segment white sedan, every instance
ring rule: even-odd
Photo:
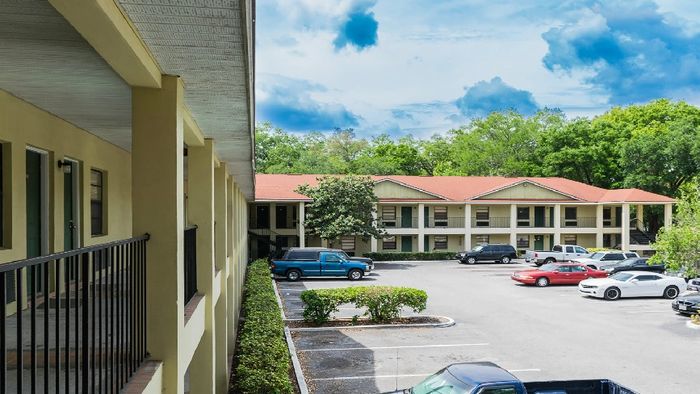
[[[686,290],[687,284],[683,278],[673,277],[650,272],[638,271],[626,271],[619,272],[606,278],[585,279],[579,283],[579,291],[581,295],[602,298],[609,300],[616,300],[622,297],[662,297],[670,299],[676,298],[680,293]]]

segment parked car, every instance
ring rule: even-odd
[[[603,266],[610,265],[631,258],[639,258],[638,254],[634,252],[608,251],[600,251],[592,254],[588,257],[584,257],[571,259],[572,262],[581,263],[586,265],[594,269],[600,270]]]
[[[700,292],[695,291],[691,291],[683,294],[678,297],[673,301],[671,305],[673,310],[680,314],[687,315],[692,315],[700,312]]]
[[[513,259],[517,258],[517,253],[515,249],[512,245],[502,244],[489,244],[477,246],[470,251],[459,252],[455,257],[462,264],[473,264],[479,261],[491,261],[500,262],[504,264],[510,263]]]
[[[345,276],[352,280],[358,280],[371,271],[370,265],[362,262],[347,260],[344,255],[336,251],[318,251],[318,259],[301,259],[273,260],[270,265],[273,274],[283,276],[292,281],[298,280],[302,277],[317,276]]]
[[[587,380],[528,382],[523,382],[506,370],[491,362],[469,362],[452,364],[427,378],[412,388],[396,391],[387,394],[435,394],[439,393],[460,394],[515,394],[542,393],[563,394],[567,393],[586,394],[636,394],[631,390],[607,379]]]
[[[569,261],[575,258],[584,257],[590,254],[585,248],[577,245],[554,245],[551,251],[538,251],[526,250],[525,261],[529,263],[534,263],[538,266],[555,262],[562,262]]]
[[[539,287],[545,287],[551,284],[577,284],[581,281],[590,278],[603,278],[607,277],[607,272],[595,270],[582,264],[568,263],[552,263],[546,264],[536,269],[517,271],[512,274],[511,279],[524,284],[535,285]]]
[[[601,267],[602,270],[612,274],[623,271],[646,271],[660,273],[665,273],[665,264],[660,264],[648,265],[648,258],[644,258],[632,257],[634,258],[629,258],[617,263],[609,265],[605,265]]]
[[[687,290],[689,291],[693,291],[700,292],[700,278],[694,278],[696,279],[692,279],[688,280],[687,285]]]
[[[369,265],[371,270],[374,270],[374,263],[372,259],[367,257],[350,256],[344,251],[340,249],[335,249],[320,247],[309,247],[305,248],[293,247],[286,250],[284,254],[278,259],[285,260],[318,260],[320,251],[331,251],[340,254],[345,260],[361,262]]]
[[[642,271],[626,271],[624,272],[619,272],[606,278],[587,279],[579,282],[579,291],[581,295],[614,300],[625,297],[662,297],[670,299],[674,299],[682,292],[686,290],[687,285],[683,278],[673,277],[660,274]]]

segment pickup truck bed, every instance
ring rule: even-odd
[[[523,382],[528,394],[635,394],[637,393],[614,382],[606,379],[600,380],[583,380],[561,381],[525,382]]]

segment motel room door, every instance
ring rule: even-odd
[[[412,252],[412,236],[402,236],[401,239],[401,251],[404,252]]]

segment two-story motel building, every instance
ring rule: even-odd
[[[670,225],[672,218],[672,198],[636,189],[609,190],[562,178],[526,178],[435,176],[374,176],[377,205],[377,219],[388,233],[380,239],[365,239],[349,234],[333,242],[333,246],[358,255],[371,252],[461,251],[483,243],[509,243],[521,251],[528,249],[547,250],[555,244],[577,244],[585,247],[614,248],[649,253],[653,236],[647,233],[644,218],[644,206],[663,205],[664,225]],[[306,233],[302,219],[310,199],[293,191],[301,184],[316,184],[318,175],[295,175],[257,174],[256,179],[256,202],[250,206],[250,229],[256,236],[250,239],[251,255],[265,255],[271,247],[322,246],[322,240]]]
[[[247,208],[254,195],[253,135],[254,11],[251,0],[158,1],[154,0],[29,0],[0,2],[0,300],[0,393],[30,392],[225,393],[228,389],[247,254]]]

